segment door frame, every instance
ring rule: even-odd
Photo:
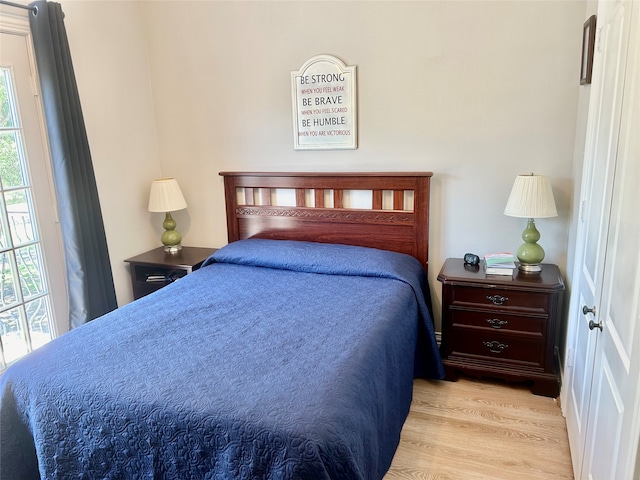
[[[629,78],[640,70],[640,50],[636,46],[640,33],[640,1],[627,1],[600,3],[598,7],[598,23],[614,17],[620,7],[628,10],[623,20],[630,29],[625,41],[619,50],[622,69],[614,72],[620,77],[612,77],[612,72],[605,72],[604,57],[611,54],[607,40],[602,38],[604,26],[598,26],[596,45],[604,42],[603,50],[594,59],[594,82],[590,93],[584,156],[577,223],[576,244],[572,280],[572,291],[568,315],[567,342],[564,382],[561,394],[561,401],[563,412],[567,418],[567,428],[572,449],[572,460],[576,478],[582,478],[592,466],[593,455],[603,438],[596,439],[593,430],[600,425],[594,416],[599,412],[604,379],[603,373],[607,359],[602,357],[602,351],[610,337],[605,313],[607,280],[607,246],[610,241],[612,217],[609,213],[614,201],[616,169],[623,160],[625,152],[620,147],[621,132],[626,128],[622,121],[629,95],[637,95],[639,91],[629,89]],[[600,150],[596,151],[597,144],[600,139],[596,135],[601,120],[604,74],[617,80],[620,98],[612,97],[612,117],[614,121],[615,147],[606,151],[615,155],[606,168],[604,178],[600,178],[602,185],[602,218],[598,228],[598,237],[602,241],[596,262],[593,290],[597,314],[582,315],[582,306],[586,301],[581,297],[586,290],[582,281],[582,267],[587,248],[588,208],[591,204],[583,199],[591,190],[596,162],[604,165]],[[637,374],[639,358],[635,351],[630,360],[629,372],[634,372],[625,381],[621,377],[619,388],[628,390],[620,400],[630,414],[623,423],[626,428],[625,434],[619,425],[619,432],[611,453],[618,456],[610,459],[613,468],[620,468],[615,474],[637,474],[640,458],[637,454],[638,438],[640,431],[640,409],[637,404],[640,397],[640,379]],[[577,411],[571,403],[571,391],[577,391],[575,377],[580,372],[583,390],[587,392],[582,411]],[[584,334],[589,319],[603,323],[604,333],[595,331]],[[581,372],[577,371],[576,358],[586,359]],[[609,371],[609,380],[615,377]],[[636,276],[640,267],[639,263],[636,267]],[[618,465],[620,459],[625,465]],[[637,330],[633,338],[637,338]]]

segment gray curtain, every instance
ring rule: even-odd
[[[52,2],[37,1],[30,4],[36,11],[30,13],[30,22],[48,132],[66,263],[70,316],[70,329],[79,326],[117,307],[116,298],[94,172],[64,23],[64,16],[60,4]]]

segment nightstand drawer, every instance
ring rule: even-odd
[[[534,340],[527,336],[492,334],[492,332],[479,331],[475,329],[454,329],[452,331],[451,356],[480,356],[507,362],[525,363],[531,366],[544,367],[544,339]]]
[[[470,326],[484,328],[490,331],[509,332],[526,332],[535,334],[544,335],[547,318],[525,317],[493,312],[460,311],[452,308],[451,315],[451,327]]]
[[[548,313],[549,308],[548,295],[544,293],[540,293],[494,288],[486,288],[459,286],[453,289],[452,307],[459,306],[490,308],[496,308],[533,313]]]

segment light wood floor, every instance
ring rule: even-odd
[[[573,479],[573,475],[565,421],[560,409],[554,399],[533,395],[527,387],[462,378],[456,382],[416,380],[414,384],[414,395],[410,413],[402,432],[401,442],[391,468],[383,480],[414,479],[462,480],[485,479],[524,480],[531,479]]]

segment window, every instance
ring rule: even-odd
[[[69,329],[68,303],[63,248],[42,105],[37,87],[38,83],[28,14],[22,16],[5,16],[0,12],[0,126],[0,373],[9,365]]]
[[[39,232],[34,206],[33,193],[25,151],[24,138],[17,107],[15,90],[10,68],[2,67],[0,71],[0,297],[0,370],[29,352],[52,339],[52,309]]]

